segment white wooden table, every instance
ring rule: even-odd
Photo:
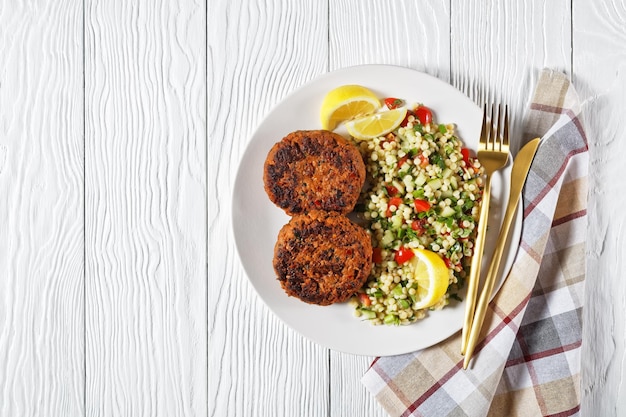
[[[359,382],[372,358],[335,353],[307,341],[276,319],[255,293],[242,270],[230,232],[231,190],[238,162],[255,127],[272,108],[290,92],[327,71],[358,64],[381,63],[400,65],[427,72],[456,86],[476,102],[504,101],[513,109],[513,133],[518,136],[538,71],[547,66],[571,75],[583,100],[591,156],[582,393],[582,415],[618,416],[626,414],[626,282],[623,278],[626,224],[623,162],[626,149],[626,6],[624,0],[546,0],[509,2],[474,0],[336,0],[324,1],[258,0],[16,1],[0,1],[0,416],[381,416],[386,415]]]

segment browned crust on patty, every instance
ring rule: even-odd
[[[295,216],[280,230],[274,252],[273,266],[282,287],[288,295],[296,297],[310,304],[327,305],[348,300],[366,282],[371,270],[372,245],[370,237],[366,231],[352,222],[346,217],[335,212],[313,211],[306,214]]]
[[[291,215],[317,210],[334,211],[344,214],[351,212],[354,208],[365,180],[366,170],[361,154],[356,146],[340,135],[326,130],[294,131],[272,147],[265,161],[263,178],[265,189],[271,201]]]

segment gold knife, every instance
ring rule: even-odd
[[[514,161],[511,176],[511,183],[508,201],[504,219],[499,234],[497,243],[476,309],[469,336],[464,359],[463,368],[466,370],[476,346],[493,289],[498,273],[503,252],[506,245],[508,235],[530,167],[540,143],[540,138],[535,138],[526,144],[519,152]]]

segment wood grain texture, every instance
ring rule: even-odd
[[[208,114],[209,166],[209,287],[208,295],[209,385],[208,391],[209,415],[217,417],[230,416],[327,416],[329,401],[329,352],[305,339],[288,328],[273,315],[257,295],[246,277],[236,254],[231,232],[231,192],[239,160],[254,129],[275,104],[293,90],[325,71],[327,59],[327,9],[322,2],[262,1],[233,0],[228,2],[211,1],[208,10],[208,80],[209,102]]]
[[[624,251],[626,231],[626,215],[623,209],[626,204],[626,195],[624,191],[623,156],[626,150],[626,2],[605,0],[601,2],[575,1],[573,5],[573,58],[574,81],[583,102],[583,117],[588,139],[590,158],[590,177],[589,190],[586,293],[583,319],[582,384],[583,397],[581,415],[626,416],[626,318],[624,314],[626,307],[626,287],[624,283],[623,271],[626,266]]]
[[[0,1],[0,416],[79,416],[83,414],[84,381],[83,236],[83,158],[82,1],[63,1],[10,5]]]
[[[372,0],[361,1],[357,0],[330,1],[329,20],[329,70],[364,64],[386,64],[404,66],[428,73],[445,81],[449,81],[450,45],[449,1],[437,0],[426,2],[417,2],[406,0],[387,2]]]
[[[200,416],[206,414],[207,347],[206,332],[206,127],[205,8],[203,3],[191,1],[87,2],[85,14],[85,62],[86,130],[85,147],[86,219],[86,414],[90,416]]]
[[[519,148],[524,125],[524,119],[540,70],[546,67],[564,72],[571,76],[571,7],[570,0],[521,2],[506,2],[477,0],[465,1],[453,0],[451,8],[452,18],[451,29],[451,60],[452,72],[451,83],[465,93],[478,104],[489,103],[508,104],[510,113],[511,148],[514,155]]]
[[[360,356],[331,351],[330,356],[330,415],[332,417],[352,416],[383,417],[389,416],[383,408],[373,396],[369,392],[361,382],[361,378],[369,368],[375,357]]]

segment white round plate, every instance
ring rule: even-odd
[[[457,134],[470,149],[477,149],[482,119],[481,109],[462,93],[447,83],[424,73],[401,67],[382,65],[367,65],[347,68],[325,74],[294,92],[275,107],[260,125],[253,135],[241,160],[233,189],[232,223],[237,249],[246,273],[257,292],[270,309],[285,323],[307,338],[330,349],[353,354],[376,356],[396,355],[428,347],[445,339],[461,329],[464,317],[465,302],[453,302],[441,311],[429,312],[426,318],[408,326],[376,326],[353,316],[353,308],[346,303],[324,306],[310,305],[285,294],[276,278],[272,264],[274,247],[279,230],[289,221],[289,217],[269,200],[263,186],[263,165],[268,152],[275,143],[291,132],[297,130],[320,129],[319,112],[324,95],[337,86],[348,84],[358,84],[369,88],[381,98],[394,97],[404,99],[409,104],[422,103],[433,110],[435,120],[440,123],[454,123],[457,127]],[[511,162],[492,179],[492,198],[490,224],[500,224],[508,196]],[[512,227],[510,243],[503,260],[502,277],[508,274],[516,252],[521,233],[521,211],[518,206],[518,215]],[[488,265],[488,254],[493,252],[499,227],[489,227],[483,266],[484,271]]]

